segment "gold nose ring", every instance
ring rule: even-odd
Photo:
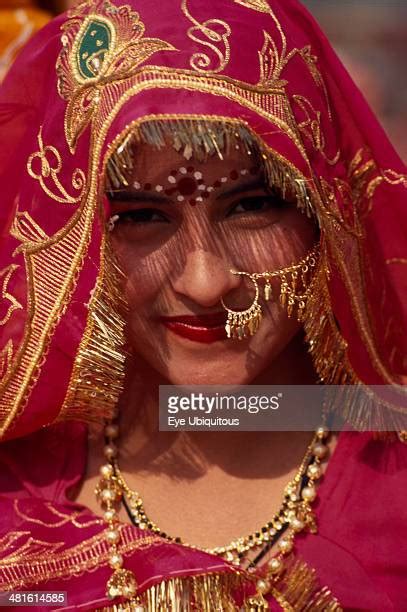
[[[259,287],[256,278],[251,274],[247,272],[232,270],[229,271],[235,275],[246,276],[252,281],[255,287],[255,295],[252,304],[246,310],[240,311],[233,310],[226,306],[222,297],[221,300],[221,304],[228,314],[227,321],[225,325],[225,328],[228,338],[236,338],[241,340],[249,335],[253,336],[257,331],[262,318],[262,310],[261,306],[258,302],[259,296]]]

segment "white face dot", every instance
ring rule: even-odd
[[[161,192],[163,190],[163,186],[161,185],[156,185],[155,189],[157,192]]]
[[[179,171],[181,174],[185,174],[187,173],[187,169],[185,167],[181,167],[180,166]]]
[[[177,198],[177,200],[181,202],[184,201],[184,196],[180,195],[178,195]]]
[[[243,169],[240,171],[241,175],[245,175],[248,174],[248,170],[247,169]]]
[[[212,192],[214,189],[214,187],[212,186],[208,186],[207,189],[208,192]]]
[[[173,184],[177,183],[176,182],[176,178],[174,176],[170,175],[169,177],[168,175],[168,181]]]
[[[139,189],[141,188],[141,184],[137,181],[136,180],[133,184],[133,186],[135,189]]]
[[[202,202],[203,200],[204,199],[200,196],[199,195],[196,199],[197,202]]]
[[[201,172],[197,171],[193,173],[195,174],[193,175],[195,179],[200,180],[198,179],[202,179],[202,175],[203,176]]]
[[[205,188],[206,188],[204,184],[202,184],[198,186],[198,190],[202,190],[201,191],[205,190]]]
[[[227,177],[223,177],[220,179],[222,183],[226,183],[228,179]]]

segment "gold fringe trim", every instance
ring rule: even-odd
[[[147,589],[140,597],[140,603],[126,603],[100,608],[95,612],[233,612],[237,612],[239,608],[232,596],[232,592],[242,586],[242,576],[238,573],[210,574],[172,578],[161,582]]]
[[[89,313],[86,328],[78,350],[66,397],[58,420],[75,419],[98,423],[103,419],[112,418],[119,396],[123,389],[126,355],[123,347],[125,342],[124,328],[125,324],[124,315],[126,305],[120,291],[120,279],[122,274],[115,261],[114,255],[105,236],[101,246],[101,268],[95,289],[89,303]]]
[[[278,603],[285,611],[296,612],[342,612],[342,608],[337,600],[327,587],[320,588],[318,578],[314,569],[309,567],[303,560],[297,559],[291,561],[286,571],[271,592]]]
[[[148,589],[138,597],[136,601],[99,608],[96,612],[258,612],[270,609],[265,598],[261,596],[247,595],[247,587],[256,581],[256,576],[237,573],[209,574],[174,578],[164,580]],[[285,611],[296,612],[342,612],[342,607],[327,587],[321,588],[315,571],[303,561],[293,558],[288,564],[287,569],[270,590],[266,598],[273,597]],[[238,605],[233,596],[240,589],[243,593],[244,600],[242,605]],[[246,594],[243,592],[246,585]]]
[[[222,160],[238,145],[248,156],[252,156],[253,164],[263,168],[269,186],[279,190],[283,199],[287,197],[296,201],[297,207],[310,217],[315,214],[311,194],[307,186],[308,182],[292,165],[287,163],[282,156],[264,147],[264,143],[252,131],[248,125],[241,121],[185,118],[153,119],[142,122],[126,133],[115,144],[107,164],[107,189],[113,190],[129,185],[129,180],[134,167],[135,151],[138,143],[142,142],[159,150],[169,144],[188,160],[193,156],[200,162],[206,161],[209,157],[216,155]]]

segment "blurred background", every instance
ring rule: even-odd
[[[391,140],[401,156],[407,161],[407,0],[302,0],[320,24],[356,82],[381,120]],[[46,22],[51,16],[65,9],[72,0],[0,0],[0,81],[4,75],[15,54],[34,32]]]
[[[310,10],[325,32],[357,84],[380,119],[394,145],[406,163],[407,161],[407,0],[303,0],[303,4]]]

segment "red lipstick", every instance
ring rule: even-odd
[[[218,313],[211,313],[199,315],[187,315],[167,317],[160,317],[160,322],[164,324],[166,328],[179,336],[189,339],[189,340],[204,343],[210,343],[227,339],[225,328],[226,320],[226,315],[223,311]]]

